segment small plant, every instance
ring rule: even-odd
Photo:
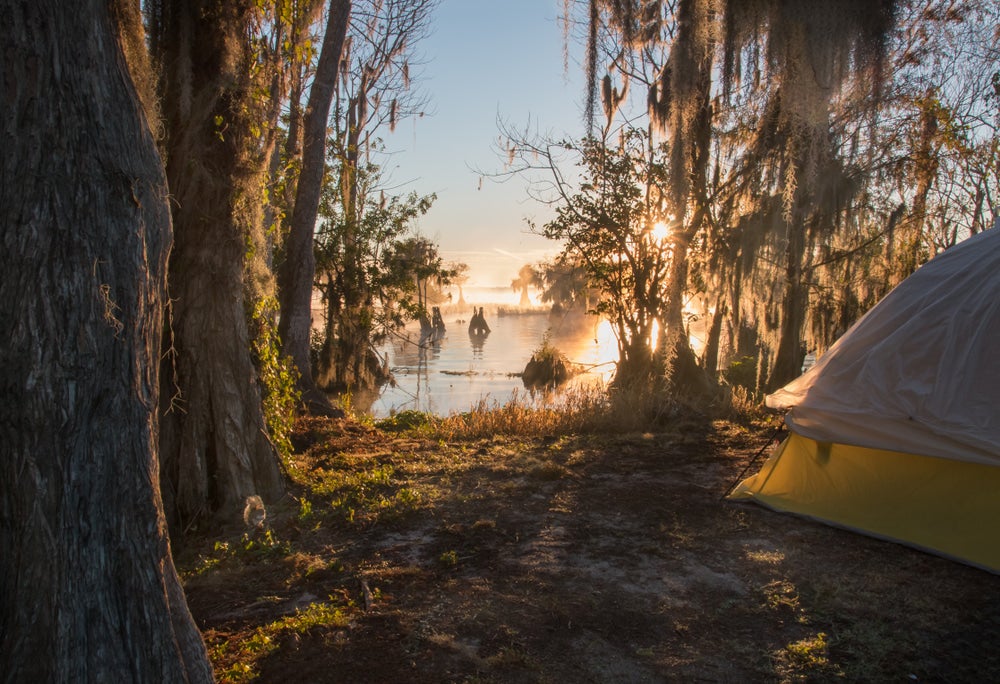
[[[455,568],[458,564],[458,556],[456,551],[450,550],[441,554],[438,559],[439,564],[447,568]]]
[[[313,629],[327,627],[343,628],[348,625],[349,619],[343,610],[332,603],[333,599],[328,602],[318,602],[310,603],[305,609],[297,610],[294,615],[283,618],[272,625],[276,632],[287,632],[303,634]]]
[[[279,540],[271,529],[265,529],[262,534],[252,535],[244,534],[241,539],[241,548],[238,553],[243,558],[278,558],[286,556],[291,552],[291,546],[288,542]]]
[[[738,423],[745,424],[750,423],[761,418],[763,414],[762,401],[758,395],[742,385],[734,385],[729,387],[719,407],[718,414],[726,417]]]
[[[798,593],[794,585],[790,582],[786,580],[775,580],[764,586],[763,590],[767,607],[772,610],[789,610],[796,613],[800,607],[800,601]]]
[[[314,519],[313,506],[311,501],[306,497],[304,496],[299,499],[299,508],[298,519],[300,522],[307,523]]]
[[[385,419],[376,422],[375,426],[380,429],[389,432],[401,432],[426,428],[433,424],[436,419],[431,415],[424,412],[413,410],[406,410]]]
[[[371,427],[374,422],[371,416],[362,411],[357,409],[355,399],[355,393],[350,387],[338,395],[337,402],[338,407],[349,417],[360,424]]]
[[[276,558],[283,558],[291,553],[291,544],[286,541],[279,540],[272,529],[266,529],[262,532],[255,535],[243,534],[239,542],[219,540],[214,543],[211,555],[200,558],[197,564],[189,574],[196,576],[214,570],[231,563],[243,563]]]

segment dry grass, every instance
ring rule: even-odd
[[[717,396],[698,404],[682,404],[666,396],[655,396],[645,388],[626,390],[609,390],[603,386],[588,385],[574,387],[541,398],[529,392],[517,393],[506,403],[482,399],[469,410],[443,417],[411,411],[407,411],[377,423],[380,428],[397,432],[408,432],[429,438],[447,441],[475,439],[498,435],[532,437],[566,434],[625,434],[639,432],[667,430],[691,414],[718,416],[746,426],[762,419],[760,404],[742,388],[723,388]]]

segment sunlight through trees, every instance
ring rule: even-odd
[[[433,29],[436,0],[37,1],[0,3],[4,79],[0,281],[7,330],[0,366],[7,457],[0,477],[3,673],[16,680],[211,681],[212,672],[173,565],[167,526],[177,544],[191,531],[240,525],[245,501],[271,506],[286,494],[291,427],[302,411],[335,414],[324,390],[378,386],[388,378],[380,346],[406,323],[424,319],[469,275],[416,227],[438,198],[407,191],[391,178],[380,134],[428,112],[428,95],[417,88],[418,45]],[[503,173],[531,179],[530,198],[551,205],[554,217],[530,228],[554,241],[560,254],[547,264],[525,264],[510,285],[525,307],[546,302],[556,313],[601,316],[594,343],[617,342],[615,389],[634,388],[630,413],[664,415],[722,405],[738,383],[748,404],[800,374],[806,352],[819,356],[878,300],[932,256],[993,225],[1000,193],[1000,4],[986,0],[585,0],[562,3],[567,38],[584,49],[586,135],[559,141],[501,126]]]

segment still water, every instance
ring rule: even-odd
[[[467,410],[484,400],[490,405],[507,403],[515,394],[522,399],[528,395],[519,376],[530,358],[546,338],[574,363],[584,367],[585,371],[574,378],[566,387],[587,383],[606,383],[613,373],[616,345],[609,325],[592,316],[573,318],[550,317],[547,313],[510,313],[498,315],[497,310],[486,308],[485,315],[492,332],[484,339],[471,338],[467,331],[471,312],[445,313],[446,335],[441,341],[420,343],[420,329],[418,324],[409,325],[382,348],[395,379],[395,386],[387,385],[376,398],[355,398],[355,406],[376,418],[384,418],[406,410],[417,410],[443,416]]]

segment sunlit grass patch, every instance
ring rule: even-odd
[[[794,613],[799,611],[800,605],[800,599],[796,587],[790,582],[786,580],[776,580],[769,583],[762,588],[766,606],[772,610],[786,610]]]
[[[831,662],[829,658],[829,645],[826,633],[820,632],[813,636],[804,638],[788,644],[774,655],[777,672],[783,681],[811,681],[821,678],[842,677],[843,673],[840,668]]]
[[[508,403],[502,403],[482,399],[468,411],[451,415],[437,420],[431,428],[431,433],[446,440],[481,438],[499,434],[508,435],[539,435],[550,434],[559,430],[564,416],[554,409],[536,407],[528,395],[515,395]]]
[[[335,496],[348,491],[354,492],[358,498],[364,498],[367,493],[388,485],[394,472],[393,466],[389,464],[376,464],[368,468],[356,469],[347,467],[339,468],[318,468],[311,472],[307,482],[314,496]]]
[[[559,464],[548,462],[538,462],[529,469],[527,474],[532,479],[544,481],[551,481],[560,479],[567,476],[569,472],[566,468]]]
[[[235,684],[252,681],[259,675],[258,668],[261,661],[280,647],[282,639],[293,634],[301,635],[314,631],[346,628],[357,610],[353,604],[339,605],[331,596],[329,601],[315,602],[275,621],[257,628],[246,638],[231,638],[209,645],[209,654],[219,682]]]
[[[785,559],[785,555],[782,551],[761,549],[752,549],[746,548],[744,552],[745,557],[752,562],[768,565],[777,565]]]
[[[375,516],[386,519],[417,509],[427,501],[424,493],[408,485],[402,476],[397,476],[396,466],[386,463],[377,463],[366,468],[318,468],[309,473],[305,481],[310,490],[309,496],[300,498],[299,521],[308,524],[315,524],[316,520],[326,514],[332,514],[342,520],[352,523]]]

